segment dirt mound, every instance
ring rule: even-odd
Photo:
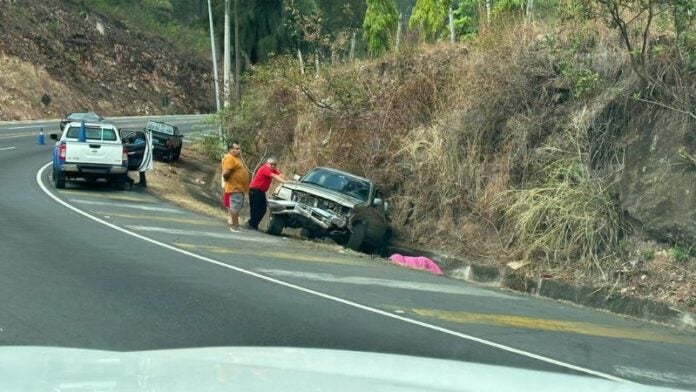
[[[107,116],[170,113],[209,113],[213,107],[212,78],[208,61],[192,52],[183,52],[166,39],[131,30],[123,23],[95,12],[78,3],[53,0],[28,0],[20,2],[4,2],[0,8],[0,74],[0,100],[3,104],[0,120],[55,117],[70,111],[93,110]]]

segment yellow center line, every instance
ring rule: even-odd
[[[127,214],[117,213],[119,214],[103,211],[99,211],[94,213],[104,216],[106,216],[130,219],[136,219],[152,221],[159,221],[179,223],[186,224],[197,225],[220,226],[221,223],[202,219],[192,219],[171,217],[161,216],[145,215]]]
[[[91,192],[86,192],[72,191],[68,190],[66,191],[60,191],[61,194],[76,195],[87,197],[92,197],[103,198],[120,201],[129,201],[141,203],[155,204],[159,201],[146,198],[142,198],[131,196],[114,195],[106,194],[102,194]]]
[[[369,266],[370,264],[356,262],[351,260],[336,258],[337,259],[317,256],[289,254],[283,252],[261,251],[248,251],[237,249],[227,248],[215,246],[209,246],[180,243],[174,243],[175,246],[189,250],[199,250],[222,254],[228,254],[265,257],[287,260],[314,262],[338,264]]]
[[[448,311],[432,309],[410,309],[409,312],[423,317],[464,324],[479,324],[535,330],[578,334],[623,339],[629,339],[667,343],[696,345],[696,336],[665,333],[655,331],[606,325],[561,320],[545,319],[503,314],[490,314]]]

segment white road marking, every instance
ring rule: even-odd
[[[146,206],[129,204],[119,203],[113,203],[96,201],[80,199],[70,199],[71,203],[72,202],[89,205],[106,206],[144,210],[148,211],[169,212],[182,214],[183,211],[175,209],[162,207]]]
[[[478,343],[504,351],[530,358],[583,373],[623,383],[634,384],[632,381],[609,374],[575,365],[498,343],[417,320],[395,314],[338,297],[290,283],[261,274],[188,251],[142,235],[118,226],[92,215],[69,204],[50,192],[41,179],[43,173],[53,162],[48,162],[36,173],[36,180],[39,187],[56,202],[73,211],[89,219],[123,233],[169,250],[183,254],[202,261],[228,269],[272,283],[362,310],[387,317],[466,340]]]
[[[236,234],[229,232],[225,233],[201,231],[186,230],[158,227],[145,226],[129,225],[125,225],[126,228],[137,231],[154,232],[164,233],[173,235],[192,236],[228,239],[232,238],[237,240],[251,242],[269,243],[270,242],[278,242],[277,240],[270,238],[262,238],[249,236],[249,232],[246,233],[242,232]]]
[[[523,298],[517,297],[469,286],[434,284],[383,279],[377,278],[354,276],[347,276],[343,277],[325,273],[317,273],[271,269],[255,269],[259,272],[274,276],[283,277],[287,277],[327,282],[372,286],[378,286],[410,290],[424,291],[441,293],[500,298],[508,300],[522,300]]]
[[[14,146],[10,147],[0,148],[0,151],[11,150],[16,148],[17,147]]]
[[[613,367],[617,373],[625,377],[633,377],[641,379],[645,379],[664,383],[679,384],[696,385],[696,376],[694,375],[682,374],[670,372],[659,372],[652,370],[642,369],[630,367],[618,366]]]
[[[26,134],[19,134],[5,135],[1,135],[0,133],[0,140],[7,139],[11,139],[25,137],[34,137],[37,135],[28,133]]]
[[[41,126],[39,125],[28,125],[26,126],[22,126],[8,127],[7,129],[11,130],[24,129],[29,129],[34,128],[38,131]]]

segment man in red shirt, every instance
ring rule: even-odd
[[[277,160],[271,156],[257,171],[252,180],[249,187],[250,220],[247,223],[248,228],[258,230],[258,225],[264,216],[267,210],[267,204],[266,193],[270,187],[272,180],[274,179],[283,183],[288,181],[277,169]]]

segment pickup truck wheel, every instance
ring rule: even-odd
[[[126,180],[125,175],[123,176],[119,176],[114,179],[114,184],[113,182],[114,189],[118,190],[119,191],[123,191],[125,190]]]
[[[362,247],[367,227],[366,222],[359,222],[353,226],[348,240],[344,246],[355,251],[359,251]]]
[[[269,222],[266,232],[272,235],[280,235],[282,231],[285,226],[286,221],[286,217],[283,215],[272,215]]]
[[[53,172],[53,180],[54,184],[57,189],[64,189],[66,184],[65,176],[64,175],[61,171],[54,169]]]
[[[300,232],[300,236],[309,239],[314,239],[319,237],[319,233],[317,233],[317,231],[307,228],[302,228]]]
[[[174,155],[174,157],[173,159],[178,162],[180,157],[181,151],[181,147],[179,147],[176,151]]]

